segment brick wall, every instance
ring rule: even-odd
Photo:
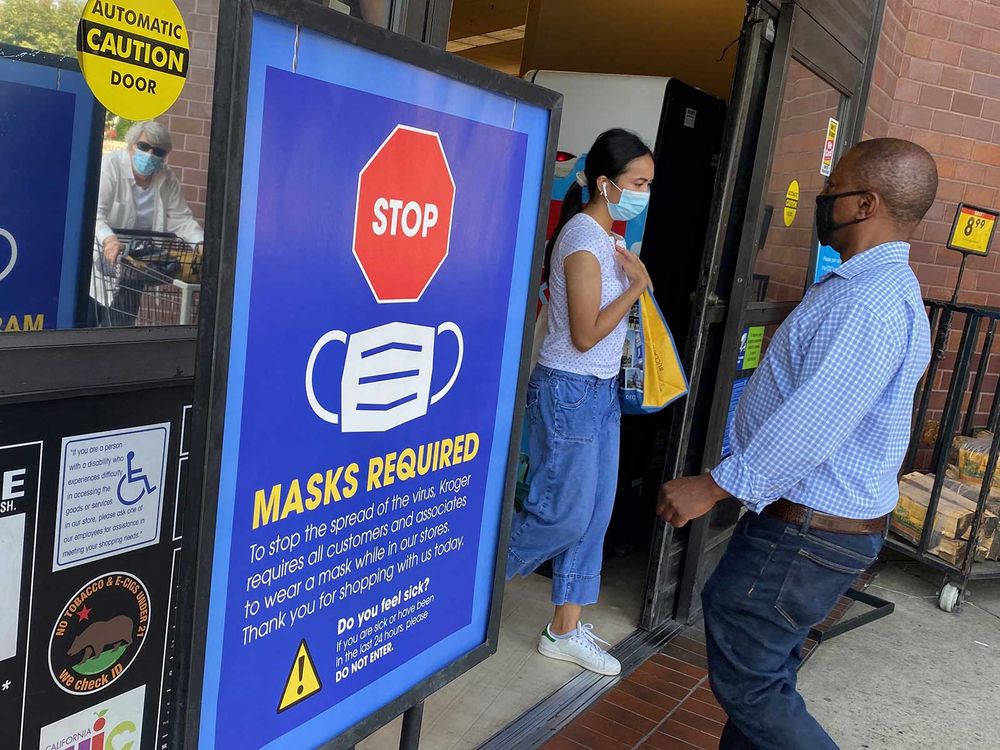
[[[177,102],[160,120],[167,126],[172,136],[174,147],[169,159],[170,166],[181,179],[185,196],[198,221],[204,222],[207,187],[207,176],[218,12],[219,0],[178,0],[177,4],[188,26],[191,55],[187,82]]]
[[[904,58],[904,51],[907,39],[907,31],[913,8],[912,0],[887,0],[884,18],[872,80],[864,131],[864,138],[884,137],[888,135],[893,116],[893,108]],[[904,89],[913,84],[904,84]]]
[[[938,164],[940,179],[938,199],[914,237],[911,260],[926,297],[950,299],[957,277],[961,255],[945,247],[958,202],[963,201],[992,208],[1000,207],[1000,5],[982,0],[888,0],[873,78],[873,85],[865,127],[866,138],[889,135],[913,140],[929,150]],[[995,240],[991,257],[969,259],[959,299],[963,302],[1000,307],[1000,251]],[[935,383],[936,391],[931,403],[932,418],[938,415],[945,399],[944,388],[950,380],[964,320],[958,317]],[[983,400],[977,405],[978,424],[983,424],[997,386],[1000,367],[1000,339],[988,364]]]
[[[890,0],[880,43],[870,111],[866,123],[867,136],[891,135],[912,140],[926,147],[936,158],[941,178],[938,199],[918,233],[913,246],[913,264],[928,297],[951,297],[961,256],[944,248],[958,202],[963,201],[996,208],[1000,187],[1000,6],[979,0]],[[1000,306],[1000,270],[996,256],[970,259],[961,299],[970,303]]]

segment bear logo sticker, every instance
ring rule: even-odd
[[[55,682],[66,692],[79,695],[97,692],[110,685],[126,671],[140,651],[148,630],[150,614],[150,604],[147,589],[137,577],[125,572],[116,572],[103,575],[90,581],[70,599],[53,628],[49,651],[50,671]]]

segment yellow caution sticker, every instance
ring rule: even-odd
[[[184,87],[190,63],[190,48],[187,30],[183,19],[173,0],[87,0],[77,30],[78,58],[84,77],[98,101],[110,112],[130,120],[152,119],[164,113],[176,100]]]
[[[784,225],[789,228],[796,218],[800,195],[799,183],[794,179],[790,184],[786,193],[786,197],[784,207]]]
[[[988,253],[991,240],[996,226],[998,215],[998,211],[971,206],[964,204],[959,204],[948,245],[949,248],[973,254],[984,255]]]
[[[300,643],[276,712],[281,713],[317,693],[322,689],[322,685],[306,642],[304,638]]]

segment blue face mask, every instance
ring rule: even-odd
[[[136,172],[141,176],[148,177],[152,175],[161,168],[164,160],[150,153],[136,150],[132,157],[133,166]]]
[[[619,188],[614,182],[608,181],[622,192],[618,203],[611,203],[607,195],[607,185],[604,186],[603,195],[607,201],[609,213],[614,221],[628,221],[640,215],[648,205],[651,193]]]

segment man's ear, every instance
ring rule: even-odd
[[[868,192],[858,196],[858,205],[856,219],[866,219],[876,214],[881,205],[881,197],[876,193],[872,192]]]

